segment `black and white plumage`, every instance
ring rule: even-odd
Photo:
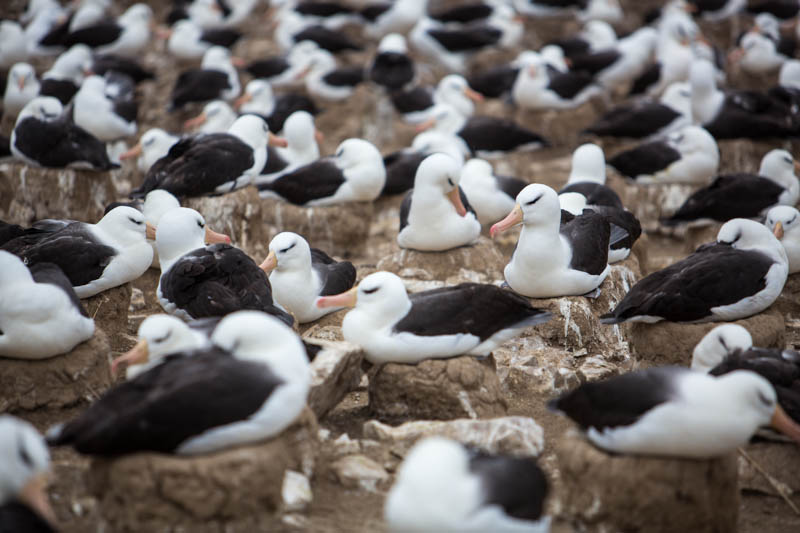
[[[61,103],[54,97],[37,97],[26,105],[18,117],[10,141],[10,149],[13,155],[26,163],[34,166],[55,168],[76,167],[102,171],[120,167],[110,161],[104,143],[82,128],[73,123],[69,113],[65,113]]]
[[[309,164],[318,159],[320,155],[318,141],[322,141],[322,134],[315,128],[313,115],[305,111],[296,111],[286,119],[283,133],[287,144],[286,148],[278,148],[268,147],[268,154],[267,161],[260,174],[266,177],[258,179],[268,181],[277,177],[283,173],[289,172],[298,167]]]
[[[234,106],[243,114],[254,114],[262,117],[268,124],[270,131],[280,132],[289,116],[298,111],[304,111],[313,115],[319,114],[320,110],[311,99],[300,93],[286,93],[275,95],[269,82],[259,79],[248,82],[241,96],[236,100]]]
[[[81,44],[76,44],[59,56],[49,69],[42,76],[40,92],[40,96],[52,96],[58,98],[61,103],[66,106],[77,92],[85,77],[87,67],[92,64],[92,52],[88,46]]]
[[[293,10],[284,10],[279,13],[279,17],[274,34],[274,41],[286,52],[296,44],[305,41],[310,41],[316,44],[318,48],[325,50],[331,53],[338,53],[350,50],[358,51],[362,49],[361,45],[353,40],[341,31],[328,28],[307,19]]]
[[[150,231],[142,213],[131,207],[121,206],[110,211],[96,224],[72,221],[46,220],[38,222],[34,225],[45,229],[41,232],[20,236],[3,244],[1,248],[20,257],[30,266],[44,262],[57,264],[64,272],[80,298],[89,297],[137,278],[145,272],[152,262],[153,252],[146,240],[146,232]]]
[[[362,139],[347,139],[340,144],[335,154],[281,175],[271,181],[256,181],[260,196],[278,198],[297,205],[310,206],[330,205],[355,201],[371,201],[379,196],[385,183],[386,173],[380,153],[374,145]]]
[[[471,117],[475,110],[475,104],[483,100],[483,95],[471,89],[466,79],[458,74],[451,74],[442,78],[434,89],[420,86],[409,90],[399,90],[391,93],[391,101],[396,111],[402,114],[405,121],[411,123],[421,123],[429,120],[438,109],[437,104],[448,105],[463,117]]]
[[[365,32],[372,38],[377,40],[390,33],[407,34],[418,21],[426,16],[428,0],[398,0],[391,2],[383,0],[369,2],[358,14],[367,22]]]
[[[413,60],[409,57],[405,38],[399,34],[389,34],[382,39],[378,46],[376,54],[368,70],[368,78],[373,82],[391,91],[403,89],[413,82],[416,74]]]
[[[633,213],[615,205],[587,205],[586,197],[582,193],[573,192],[559,193],[559,202],[562,210],[561,217],[562,226],[573,221],[575,216],[582,216],[587,209],[603,216],[610,227],[608,264],[612,264],[624,260],[629,256],[633,246],[641,235],[642,231],[640,222]]]
[[[445,153],[462,163],[464,156],[463,152],[464,146],[456,137],[436,132],[426,132],[416,136],[410,147],[384,156],[383,160],[386,171],[386,182],[381,194],[383,196],[403,193],[413,188],[417,170],[422,161],[434,153],[439,152]]]
[[[518,244],[504,271],[505,280],[513,290],[526,296],[540,298],[583,295],[595,291],[609,274],[608,253],[611,230],[606,218],[601,214],[589,211],[565,224],[561,225],[561,211],[558,196],[554,190],[544,184],[532,184],[525,187],[517,196],[515,206],[506,218],[491,227],[491,236],[522,223],[523,227]]]
[[[488,531],[527,531],[531,533],[545,533],[549,531],[550,519],[543,514],[548,487],[545,475],[532,459],[491,454],[466,448],[457,442],[439,437],[428,437],[415,444],[398,470],[397,479],[387,497],[384,514],[389,530],[398,532],[459,531],[474,533]]]
[[[589,20],[579,33],[572,36],[556,40],[550,42],[549,45],[556,46],[562,50],[564,57],[569,58],[579,56],[613,47],[617,41],[617,36],[613,27],[607,22],[600,20]]]
[[[528,183],[518,178],[494,175],[491,163],[481,159],[471,159],[465,163],[461,169],[459,186],[463,189],[481,224],[490,224],[498,221],[505,217],[514,207],[517,195]]]
[[[783,101],[772,98],[768,95],[753,91],[735,91],[723,92],[716,87],[713,65],[707,61],[699,60],[692,63],[690,74],[692,113],[694,120],[711,133],[716,139],[743,138],[785,137],[796,135],[798,130],[797,120],[790,108]]]
[[[48,431],[48,442],[53,445],[69,445],[84,454],[107,456],[147,451],[190,455],[212,452],[273,437],[290,425],[299,415],[305,405],[311,380],[307,357],[299,337],[279,320],[255,311],[242,311],[226,316],[215,329],[211,338],[212,346],[192,353],[169,355],[161,364],[110,390],[75,419]]]
[[[134,57],[146,46],[150,39],[150,25],[153,15],[152,9],[147,4],[137,3],[128,8],[117,20],[104,20],[92,25],[72,31],[65,37],[63,44],[69,47],[76,44],[85,44],[102,54],[115,54],[127,57]]]
[[[625,103],[613,108],[584,130],[584,132],[601,136],[641,138],[653,137],[666,134],[691,124],[691,92],[688,85],[680,83],[669,86],[659,101],[651,100],[644,100],[632,103]]]
[[[171,134],[159,128],[151,128],[142,134],[138,142],[131,148],[119,156],[120,161],[136,157],[137,158],[137,168],[142,172],[146,174],[156,161],[167,155],[170,148],[180,140],[180,136]]]
[[[543,137],[511,120],[490,116],[479,116],[465,117],[449,104],[439,104],[432,110],[430,119],[418,127],[419,131],[434,127],[436,131],[460,137],[472,153],[480,157],[488,158],[516,150],[533,150],[548,145],[548,141]]]
[[[165,311],[185,319],[225,315],[234,311],[246,309],[262,311],[273,315],[290,325],[294,322],[292,317],[273,303],[270,283],[266,275],[250,257],[241,250],[226,243],[227,238],[216,240],[217,244],[206,246],[207,234],[204,218],[194,210],[186,208],[176,208],[163,215],[156,231],[156,243],[162,272],[156,294],[161,305]]]
[[[708,186],[697,191],[688,198],[671,217],[662,220],[663,224],[672,225],[694,222],[701,223],[710,220],[722,222],[735,218],[759,218],[769,208],[775,205],[795,205],[800,195],[800,184],[794,170],[799,167],[788,151],[775,149],[769,152],[763,157],[758,175],[743,173],[719,176]]]
[[[548,67],[541,57],[529,54],[519,61],[520,69],[513,85],[511,94],[514,102],[522,108],[535,110],[556,109],[570,109],[581,105],[593,97],[604,93],[603,87],[597,84],[591,75],[580,70],[563,72],[548,72]]]
[[[434,153],[421,162],[416,172],[413,189],[406,194],[400,209],[400,227],[396,242],[401,248],[425,251],[443,251],[475,243],[480,236],[481,226],[473,209],[465,207],[463,192],[459,189],[460,166],[458,161],[444,153]]]
[[[409,35],[409,39],[414,48],[453,72],[459,73],[466,71],[466,62],[470,55],[485,48],[498,45],[503,35],[503,29],[486,24],[478,24],[465,27],[453,28],[444,27],[428,17],[423,17],[414,27]]]
[[[115,73],[122,74],[130,78],[136,84],[149,80],[154,79],[154,73],[142,67],[135,59],[109,54],[93,55],[90,69],[92,73],[104,76],[109,73]]]
[[[321,308],[316,306],[317,299],[322,296],[337,295],[350,289],[355,284],[356,271],[352,263],[346,261],[338,262],[319,249],[310,248],[306,240],[298,234],[290,232],[282,232],[275,236],[269,244],[269,254],[260,266],[269,276],[275,300],[286,309],[301,323],[311,322],[338,309],[332,308]]]
[[[719,149],[715,140],[707,131],[698,126],[689,126],[672,133],[664,139],[647,142],[617,154],[608,160],[608,164],[624,176],[642,184],[671,183],[705,185],[717,172],[720,158]]]
[[[172,55],[180,59],[192,60],[201,58],[210,47],[215,46],[231,47],[240,39],[242,34],[238,31],[226,28],[203,29],[188,19],[177,21],[170,30],[167,42],[167,51]]]
[[[767,228],[756,222],[744,219],[734,219],[721,226],[716,242],[703,245],[686,258],[647,276],[635,284],[613,311],[600,317],[603,323],[613,324],[629,321],[654,323],[663,320],[679,322],[731,321],[761,312],[773,303],[782,290],[788,274],[788,261],[783,247]]]
[[[623,210],[623,204],[618,194],[605,184],[606,180],[606,168],[604,151],[597,145],[592,143],[585,143],[574,150],[571,165],[571,170],[566,185],[560,190],[558,194],[571,193],[578,193],[585,196],[587,205],[593,206],[597,205],[615,207]]]
[[[44,440],[35,428],[27,422],[4,413],[0,418],[0,454],[4,459],[0,471],[0,526],[2,530],[10,532],[51,533],[55,532],[55,515],[50,505],[47,493],[47,479],[50,469],[50,459],[48,450]]]
[[[365,70],[363,66],[338,67],[334,56],[326,50],[316,50],[310,54],[307,69],[303,74],[307,92],[314,97],[326,100],[337,101],[347,99],[353,92],[356,86],[363,82],[365,78]]]
[[[207,50],[203,57],[200,68],[187,70],[180,74],[174,86],[170,96],[170,110],[178,109],[191,102],[204,102],[217,99],[231,100],[237,97],[241,90],[238,74],[231,62],[230,53],[225,47],[213,46]]]
[[[775,391],[767,380],[750,371],[737,371],[717,378],[681,367],[658,367],[641,370],[599,381],[589,382],[551,402],[550,407],[567,415],[581,427],[590,441],[601,448],[613,452],[646,455],[699,458],[716,457],[730,452],[747,443],[759,427],[772,424],[800,443],[800,428],[789,419],[777,403]]]
[[[321,298],[317,304],[321,306],[355,306],[345,317],[342,324],[342,332],[346,340],[359,345],[365,350],[367,359],[375,364],[388,362],[413,363],[432,358],[444,358],[462,355],[487,355],[498,346],[519,334],[526,328],[550,320],[550,313],[532,307],[527,299],[493,285],[468,283],[415,293],[408,296],[401,278],[389,272],[378,272],[365,277],[358,286],[343,294]]]
[[[155,189],[165,189],[179,198],[225,193],[251,184],[253,179],[264,167],[267,158],[266,145],[268,141],[275,142],[264,119],[254,115],[244,115],[236,120],[227,133],[197,135],[183,138],[172,146],[167,154],[152,165],[142,185],[132,192],[132,196],[140,197]]]
[[[112,96],[113,87],[99,76],[89,76],[83,82],[80,88],[74,97],[72,113],[75,123],[102,141],[109,142],[134,135],[137,130],[136,122],[138,106],[132,94],[125,91],[120,94]]]
[[[0,356],[24,359],[42,359],[69,352],[80,343],[92,337],[94,330],[94,322],[86,313],[75,293],[69,280],[56,265],[49,263],[34,264],[30,272],[20,258],[0,249],[0,267],[4,275],[0,279],[0,297],[4,301],[0,313]]]
[[[310,41],[303,41],[294,45],[286,55],[273,56],[251,62],[245,70],[256,79],[263,79],[275,87],[283,87],[297,84],[302,81],[302,75],[307,66],[310,57],[313,52],[319,49],[317,45]]]
[[[751,335],[745,328],[737,324],[727,324],[716,327],[706,334],[693,350],[691,368],[698,371],[705,372],[715,376],[723,375],[736,370],[750,370],[767,379],[774,387],[778,398],[778,402],[789,417],[796,422],[800,421],[800,381],[800,353],[792,350],[754,347]]]
[[[654,28],[645,27],[637,30],[630,35],[620,40],[611,48],[589,53],[571,58],[571,69],[576,71],[583,70],[594,76],[597,83],[610,90],[629,82],[638,77],[649,65],[657,40],[657,32]]]
[[[764,224],[770,229],[783,246],[786,252],[789,263],[789,273],[792,274],[800,271],[800,230],[800,213],[795,207],[789,206],[775,206],[768,210]]]

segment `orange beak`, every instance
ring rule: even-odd
[[[268,276],[278,265],[278,263],[276,255],[274,251],[270,251],[266,259],[259,266]]]
[[[170,38],[173,32],[172,29],[161,26],[157,26],[154,32],[157,38],[164,40],[166,40]]]
[[[150,240],[155,240],[156,236],[156,227],[149,223],[150,222],[145,222],[146,232],[146,238]]]
[[[138,143],[130,149],[119,156],[119,160],[124,160],[140,156],[143,150],[141,143]]]
[[[784,235],[784,230],[781,221],[777,222],[773,230],[773,233],[776,238],[780,240],[782,239]]]
[[[456,187],[447,194],[448,198],[455,208],[456,212],[461,216],[466,216],[467,212],[466,209],[461,200],[459,189],[460,188]]]
[[[48,496],[46,491],[47,483],[47,478],[45,474],[40,474],[29,480],[20,493],[19,497],[21,501],[52,525],[55,526],[56,522],[55,515],[50,505]]]
[[[26,77],[23,77],[18,80],[18,87],[21,92],[24,88],[26,83]]]
[[[112,376],[117,377],[119,367],[123,362],[128,367],[134,365],[147,363],[149,359],[149,353],[147,339],[141,339],[132,349],[114,360],[111,366],[111,372]]]
[[[269,146],[280,147],[284,147],[284,148],[288,146],[288,141],[281,137],[276,136],[271,132],[269,132],[268,143]]]
[[[312,69],[311,66],[308,66],[295,75],[295,81],[298,81],[303,79],[310,73]]]
[[[418,133],[423,132],[435,126],[436,122],[435,118],[432,117],[422,123],[418,124],[414,130]]]
[[[741,59],[744,55],[744,51],[741,47],[737,47],[729,53],[728,58],[728,59],[731,63],[735,63],[741,60]]]
[[[527,70],[530,77],[535,77],[537,74],[537,67],[534,65],[530,65]]]
[[[322,143],[324,140],[324,135],[320,130],[316,129],[315,128],[314,137],[317,143]]]
[[[246,103],[250,102],[252,99],[252,95],[249,93],[245,93],[235,100],[234,105],[234,109],[238,109],[243,105]]]
[[[507,230],[523,222],[523,211],[517,203],[508,216],[499,222],[495,223],[490,229],[490,236],[493,237],[497,234]]]
[[[357,287],[354,287],[349,290],[338,295],[332,296],[326,296],[318,298],[316,302],[317,307],[321,308],[340,307],[354,307],[357,302]]]
[[[800,444],[800,425],[799,425],[787,415],[780,405],[777,405],[770,423],[772,427],[789,437],[799,444]]]
[[[240,68],[244,68],[247,64],[247,63],[246,59],[240,57],[234,56],[233,55],[230,59],[231,64],[235,67]]]
[[[230,244],[231,240],[229,236],[219,233],[213,231],[206,225],[205,236],[205,242],[208,244],[214,244],[219,243]]]
[[[484,96],[480,93],[466,86],[463,91],[465,96],[466,96],[473,101],[477,103],[484,101]]]
[[[188,129],[195,128],[205,123],[207,119],[207,116],[205,112],[201,112],[199,115],[193,118],[189,119],[184,122],[184,129]]]

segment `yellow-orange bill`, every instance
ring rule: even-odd
[[[316,302],[317,307],[321,308],[338,307],[355,307],[357,300],[357,287],[354,287],[349,290],[338,295],[332,296],[326,296],[318,298]]]

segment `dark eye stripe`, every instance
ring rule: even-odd
[[[289,246],[279,251],[280,253],[284,253],[295,247],[296,243],[297,242],[293,243]]]
[[[378,287],[374,287],[376,288],[369,289],[365,289],[361,292],[363,292],[366,294],[371,294],[375,292],[380,288]]]
[[[542,198],[543,194],[538,195],[536,198],[526,203],[525,205],[532,205],[539,201]]]

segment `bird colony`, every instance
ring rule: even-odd
[[[244,531],[547,532],[598,531],[787,532],[800,530],[800,281],[800,159],[799,1],[687,0],[175,0],[167,2],[29,0],[4,3],[0,32],[0,436],[0,531]]]

